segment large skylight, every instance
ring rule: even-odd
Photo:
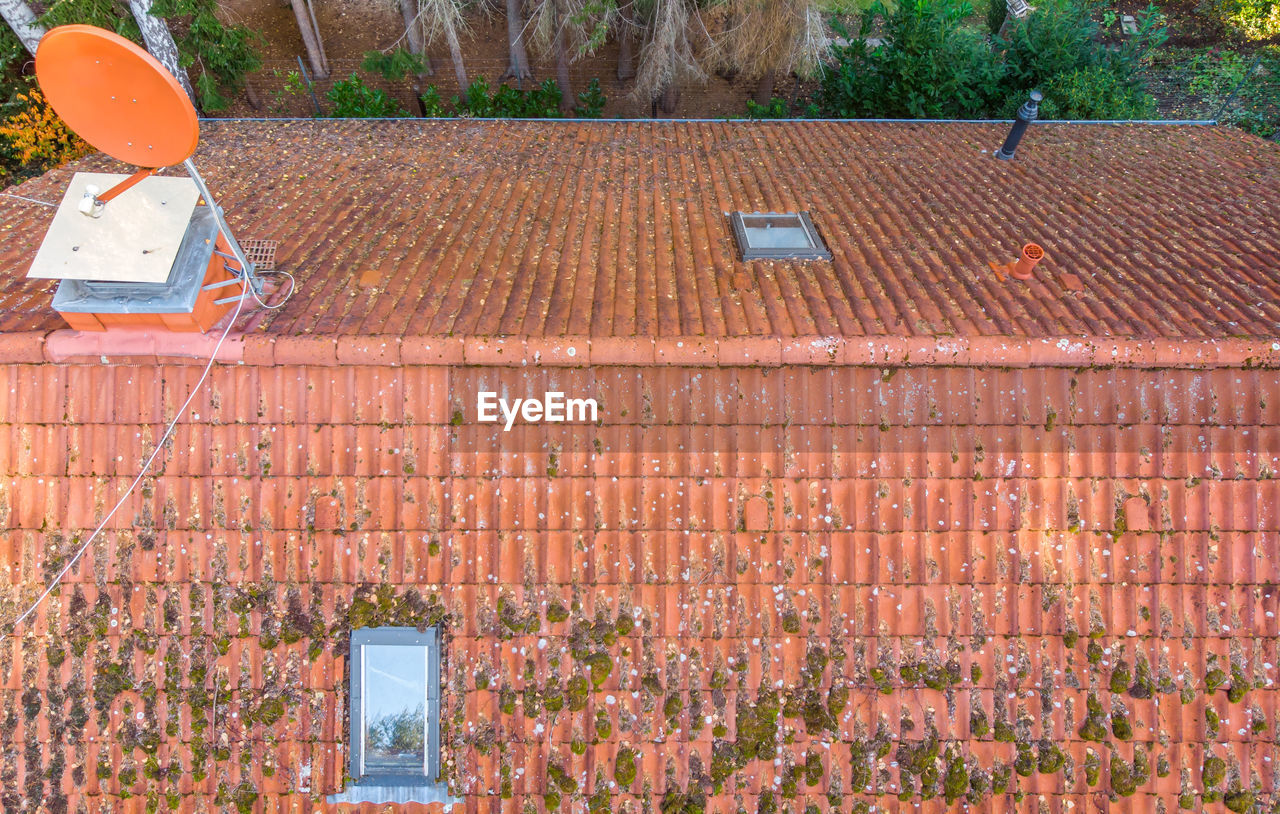
[[[830,260],[831,256],[814,226],[808,212],[791,213],[759,212],[734,212],[729,217],[743,260],[766,259],[815,259]]]

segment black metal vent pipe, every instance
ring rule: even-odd
[[[1012,160],[1021,139],[1029,124],[1037,118],[1039,104],[1043,99],[1043,94],[1037,90],[1032,90],[1028,101],[1023,104],[1018,111],[1016,119],[1004,143],[996,155],[1000,160]]]

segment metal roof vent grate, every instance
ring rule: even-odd
[[[274,240],[258,239],[249,239],[242,242],[241,246],[249,262],[258,270],[274,270],[276,250],[278,246],[278,242]]]
[[[815,228],[808,212],[791,213],[759,212],[735,212],[730,214],[730,221],[742,260],[775,259],[829,260],[833,258]]]

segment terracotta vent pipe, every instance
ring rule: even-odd
[[[1045,253],[1042,247],[1035,243],[1028,243],[1023,246],[1019,258],[1015,261],[1004,264],[1000,264],[992,262],[988,264],[1002,281],[1007,275],[1019,280],[1028,280],[1032,278],[1034,267],[1044,258]]]

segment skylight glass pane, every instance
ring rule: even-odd
[[[749,247],[754,248],[811,249],[813,244],[804,228],[795,221],[787,222],[772,218],[744,218],[744,225]]]
[[[363,662],[364,771],[370,774],[425,774],[427,674],[425,646],[366,645],[362,648]]]
[[[807,212],[784,213],[774,212],[735,212],[730,215],[730,224],[738,244],[741,260],[765,259],[831,259]]]

